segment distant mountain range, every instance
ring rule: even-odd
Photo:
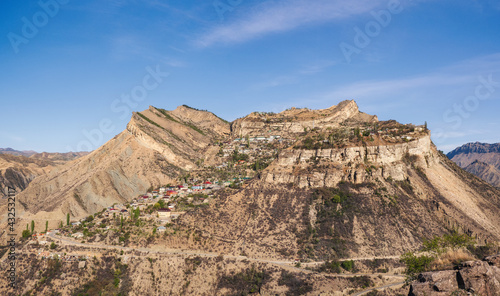
[[[86,155],[91,152],[71,152],[61,153],[57,152],[53,153],[47,152],[43,152],[39,153],[35,151],[31,150],[26,150],[22,151],[11,148],[0,148],[0,154],[8,154],[18,156],[22,156],[40,159],[56,161],[67,161],[75,159]]]
[[[49,153],[45,152],[39,153],[35,151],[21,151],[10,148],[0,148],[0,198],[6,194],[6,188],[9,187],[15,188],[19,192],[25,189],[36,177],[47,173],[54,168],[72,160],[79,158],[88,154],[88,152]]]
[[[18,156],[24,156],[28,157],[38,152],[30,150],[28,151],[21,151],[10,148],[0,148],[0,154],[8,154]]]
[[[459,147],[447,154],[448,157],[463,169],[475,175],[493,185],[500,188],[500,143],[492,144],[474,142],[476,143],[468,143],[460,147]]]

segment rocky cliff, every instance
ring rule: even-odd
[[[397,181],[404,181],[408,176],[408,166],[405,160],[417,156],[418,164],[423,167],[427,165],[426,161],[432,159],[430,135],[427,134],[408,143],[351,147],[332,149],[305,150],[301,149],[289,149],[280,154],[277,161],[263,174],[263,179],[269,183],[284,184],[293,183],[303,188],[310,187],[334,187],[341,181],[360,184],[378,178],[391,178]]]
[[[419,275],[417,280],[411,284],[409,296],[420,296],[461,295],[476,295],[491,296],[500,295],[500,255],[485,258],[483,261],[468,261],[460,264],[456,270],[450,270],[430,272],[423,273]]]
[[[277,114],[264,112],[254,112],[243,118],[238,119],[231,123],[231,129],[233,136],[257,136],[278,135],[284,137],[292,137],[302,134],[305,130],[317,128],[336,128],[343,124],[350,122],[354,123],[369,122],[378,122],[377,117],[360,112],[357,105],[354,101],[343,101],[337,105],[326,109],[314,110],[303,108],[292,108]]]

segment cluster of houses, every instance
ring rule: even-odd
[[[222,157],[226,158],[231,157],[236,150],[239,153],[248,155],[249,157],[248,161],[240,160],[235,163],[236,166],[246,164],[244,163],[251,162],[257,158],[263,158],[275,156],[276,150],[271,148],[266,144],[273,143],[288,145],[291,140],[284,139],[280,136],[271,136],[267,137],[263,136],[257,136],[255,137],[241,138],[237,138],[232,141],[224,142],[222,148]],[[223,162],[222,164],[216,167],[221,169],[228,166],[228,162]]]
[[[381,134],[382,139],[389,142],[400,142],[401,140],[406,141],[411,141],[414,139],[418,138],[421,134],[423,132],[426,130],[424,126],[417,126],[412,128],[410,132],[406,132],[402,135],[398,136],[394,136],[401,133],[401,131],[399,128],[385,129],[377,132],[380,136]]]
[[[282,141],[282,140],[281,136],[277,135],[272,135],[272,136],[265,137],[267,136],[262,136],[248,137],[248,140],[250,142],[265,142]],[[235,138],[237,139],[233,140],[233,143],[242,142],[246,142],[247,140],[246,138]]]

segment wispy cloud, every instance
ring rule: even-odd
[[[213,28],[197,41],[197,45],[201,47],[207,47],[219,43],[223,44],[244,42],[270,34],[288,31],[306,25],[321,23],[343,19],[368,12],[378,7],[382,4],[386,4],[387,0],[353,0],[348,2],[339,0],[282,0],[280,1],[269,1],[254,7],[249,13],[238,20],[231,23]]]
[[[280,75],[266,80],[263,82],[259,82],[250,88],[259,90],[269,88],[275,87],[292,84],[298,82],[301,78],[305,76],[309,76],[320,73],[331,67],[341,63],[336,61],[322,61],[320,62],[316,62],[309,65],[305,66],[298,70],[292,73],[284,75]]]
[[[153,42],[145,37],[132,34],[127,34],[114,37],[109,40],[111,55],[114,59],[121,60],[133,59],[138,56],[152,61],[153,62],[159,62],[172,67],[181,68],[186,66],[186,62],[176,57],[168,52],[158,52],[154,47],[150,46]],[[169,47],[173,51],[180,52],[180,49]]]
[[[27,141],[25,139],[25,138],[15,135],[5,132],[0,131],[0,135],[5,138],[9,139],[11,141],[19,143]],[[0,147],[4,148],[6,147],[1,146]]]
[[[403,93],[408,94],[415,90],[422,91],[430,88],[437,87],[448,90],[450,86],[462,86],[472,83],[477,83],[477,79],[478,75],[485,75],[498,72],[500,68],[500,53],[467,60],[427,73],[411,77],[383,80],[361,81],[337,88],[324,95],[325,99],[349,97],[354,98],[380,97],[385,95],[392,96],[396,94]]]
[[[278,104],[276,108],[295,106],[314,106],[322,108],[346,99],[353,99],[363,106],[363,111],[380,115],[387,114],[392,114],[406,110],[410,113],[427,108],[430,113],[435,113],[439,116],[454,103],[461,103],[466,96],[474,95],[475,87],[480,83],[477,78],[492,75],[494,81],[500,82],[500,53],[460,61],[448,66],[411,76],[374,80],[359,81],[333,86],[329,89],[320,90],[307,96],[301,95],[294,98],[288,98],[286,103],[282,105]],[[499,92],[495,92],[494,96],[498,98]],[[436,119],[442,121],[442,116]]]

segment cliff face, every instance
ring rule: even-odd
[[[468,143],[458,148],[447,154],[448,157],[463,169],[475,175],[493,185],[499,187],[500,185],[500,143],[494,144],[490,144],[475,142],[477,143]]]
[[[280,154],[277,161],[263,174],[265,182],[280,184],[294,183],[302,188],[311,187],[335,187],[340,181],[358,183],[363,183],[377,177],[384,178],[390,177],[397,181],[405,180],[408,176],[408,167],[405,161],[405,157],[419,156],[420,163],[432,157],[430,135],[426,135],[411,142],[391,145],[351,147],[336,149],[308,150],[298,149],[290,149]],[[319,169],[308,170],[311,166]]]

